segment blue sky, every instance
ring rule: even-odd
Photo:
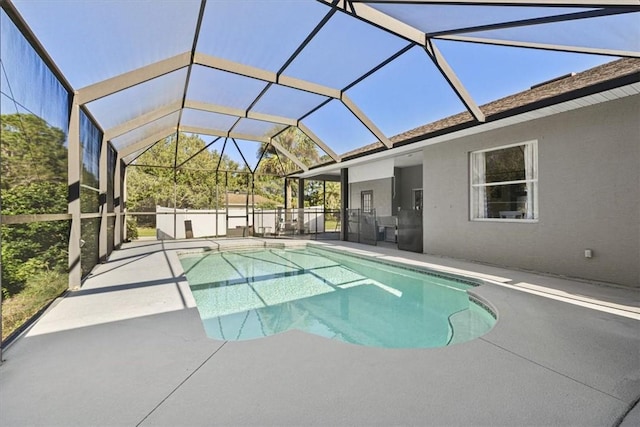
[[[200,2],[193,0],[138,1],[14,0],[16,6],[75,89],[189,50],[193,40],[193,30]],[[275,72],[330,9],[315,0],[229,1],[209,1],[198,43],[198,51]],[[416,47],[346,92],[388,137],[461,111],[464,107],[423,51]],[[528,88],[532,85],[571,72],[579,72],[616,58],[611,57],[492,46],[437,40],[437,46],[478,105]],[[337,13],[295,61],[285,70],[283,74],[341,89],[365,72],[406,45],[405,41],[342,14]],[[632,50],[640,51],[640,23],[636,15],[594,19],[565,26],[550,24],[541,32],[521,31],[507,36],[535,41]],[[136,114],[164,105],[181,92],[185,82],[179,78],[167,78],[162,85],[149,85],[153,90],[135,89],[129,101],[119,101],[126,93],[94,102],[95,115],[105,128],[112,127]],[[333,101],[303,121],[339,154],[372,142],[376,139],[338,102]],[[188,97],[212,103],[238,103],[233,107],[244,108],[267,84],[255,81],[239,83],[220,72],[212,72],[210,76],[194,71]],[[462,7],[395,6],[379,6],[399,17],[409,17],[414,25],[436,30],[455,24],[474,25],[490,22],[498,11],[495,7],[471,14]],[[287,91],[274,87],[255,107],[293,113],[305,110],[316,95],[285,98],[280,95]],[[540,8],[512,9],[502,11],[518,18],[548,14]],[[3,95],[2,109],[9,108]],[[243,93],[246,99],[233,95]]]

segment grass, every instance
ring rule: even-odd
[[[8,336],[19,328],[40,310],[64,292],[68,287],[68,275],[50,271],[44,271],[31,279],[21,292],[2,301],[2,340],[5,340]]]
[[[151,227],[139,227],[137,228],[138,232],[138,237],[156,237],[156,229]]]
[[[329,218],[325,219],[325,231],[329,232],[333,232],[335,230],[338,223],[338,221],[334,219],[327,219]]]

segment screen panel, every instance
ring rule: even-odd
[[[45,64],[4,11],[0,11],[0,57],[1,63],[0,72],[1,110],[1,114],[12,114],[16,113],[31,114],[45,120],[49,125],[59,129],[66,134],[68,129],[69,109],[69,101],[70,97],[67,91]]]
[[[258,120],[242,118],[233,129],[233,133],[238,133],[257,136],[257,138],[268,137],[273,135],[288,126],[285,125],[274,123]]]
[[[154,121],[147,123],[147,124],[111,140],[114,147],[118,150],[122,150],[130,145],[142,140],[168,128],[176,128],[179,116],[179,112],[176,112]]]
[[[433,42],[440,48],[442,53],[476,102],[479,105],[526,90],[532,86],[573,72],[579,72],[610,61],[610,57],[595,55],[578,54],[562,52],[552,52],[521,48],[485,45],[438,40]]]
[[[406,42],[398,37],[383,31],[369,24],[340,13],[336,13],[286,70],[283,74],[338,89],[342,89],[381,62],[405,46]]]
[[[279,1],[222,0],[208,3],[203,19],[201,32],[208,36],[199,38],[197,50],[206,54],[227,59],[244,64],[277,72],[329,10],[318,2]]]
[[[303,123],[309,127],[313,132],[338,154],[342,154],[350,151],[362,146],[370,144],[377,140],[375,136],[338,100],[333,100],[324,107],[315,112],[303,120]]]
[[[110,129],[134,119],[144,114],[157,110],[164,106],[181,101],[187,74],[187,69],[181,69],[173,72],[94,101],[87,104],[88,109],[105,130]]]
[[[636,13],[607,16],[563,22],[550,23],[524,27],[467,33],[459,34],[463,36],[496,39],[506,41],[517,41],[602,49],[624,50],[639,53],[640,49],[640,12]]]
[[[253,107],[252,111],[280,116],[289,118],[298,119],[327,100],[328,98],[324,96],[279,85],[273,83],[269,88],[260,98]]]
[[[78,89],[190,50],[193,42],[200,4],[200,0],[164,1],[153,2],[141,1],[88,1],[66,0],[47,1],[15,0],[14,4],[74,88]]]
[[[194,65],[192,68],[187,95],[187,99],[235,108],[246,110],[268,84],[266,82],[232,73],[209,68],[204,66]]]
[[[228,131],[238,121],[237,117],[228,115],[187,108],[183,110],[181,121],[181,126],[190,126],[224,131]]]
[[[373,3],[370,6],[390,16],[400,20],[426,33],[431,33],[505,22],[524,20],[559,15],[563,15],[591,10],[586,8],[552,7],[510,6],[461,5],[389,4]]]
[[[453,114],[463,111],[465,107],[455,94],[422,48],[414,47],[391,63],[387,65],[349,90],[347,94],[378,126],[386,135],[391,136]]]

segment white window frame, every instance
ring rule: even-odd
[[[470,184],[469,191],[469,217],[471,221],[490,222],[537,223],[539,221],[538,202],[538,140],[527,141],[494,147],[486,149],[470,152],[469,159],[469,180]],[[486,216],[486,207],[482,208],[480,200],[483,196],[483,192],[476,193],[475,190],[481,190],[487,187],[526,183],[528,189],[527,194],[527,211],[522,219],[512,218],[491,218],[483,217],[483,211]],[[485,173],[476,169],[484,167],[484,153],[485,153],[518,146],[525,146],[525,180],[520,180],[486,183],[474,183],[474,175]]]
[[[364,190],[362,191],[361,192],[361,211],[364,213],[369,213],[373,212],[374,207],[373,202],[373,190]],[[365,195],[370,197],[370,205],[367,210],[364,205],[365,199]]]

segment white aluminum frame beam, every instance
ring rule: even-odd
[[[114,199],[114,212],[116,215],[116,221],[114,231],[114,248],[120,248],[123,241],[123,228],[127,228],[122,226],[123,200],[122,195],[123,197],[122,166],[122,158],[118,152],[116,155],[116,165],[114,173],[114,187],[113,185],[114,193],[113,195]]]
[[[82,88],[77,91],[78,104],[82,105],[107,96],[145,82],[180,69],[189,66],[191,62],[191,52],[186,52],[140,68],[139,68]]]
[[[512,20],[498,20],[494,23],[490,23],[442,30],[427,33],[429,37],[434,38],[439,36],[462,35],[485,31],[489,31],[541,25],[552,23],[558,23],[571,21],[597,18],[631,13],[636,11],[636,9],[614,8],[601,8],[597,9],[589,9],[585,11],[533,17],[524,19]]]
[[[179,132],[185,132],[190,133],[207,135],[228,138],[232,138],[250,141],[260,142],[264,143],[268,143],[270,139],[269,137],[261,137],[253,135],[234,132],[217,129],[200,127],[180,125]]]
[[[283,147],[278,143],[273,140],[273,138],[271,138],[269,142],[273,147],[283,154],[292,161],[306,173],[309,169],[305,164],[301,162],[298,158]]]
[[[402,4],[420,4],[463,5],[482,5],[529,6],[542,7],[546,6],[561,7],[586,7],[590,8],[601,7],[617,7],[638,6],[638,0],[619,0],[610,2],[599,0],[542,0],[537,2],[505,0],[468,0],[464,1],[446,0],[351,0],[352,3],[362,3],[360,2],[373,3]],[[328,0],[320,0],[325,2]]]
[[[277,124],[281,124],[290,126],[294,126],[298,123],[296,119],[273,115],[260,113],[214,104],[199,101],[187,100],[185,103],[185,108],[192,109],[221,114],[242,118],[253,119]]]
[[[360,18],[384,29],[405,39],[421,46],[424,46],[426,42],[426,36],[424,32],[365,4],[357,3],[351,3],[352,9],[355,15]],[[348,10],[346,0],[339,0],[336,7],[343,10]],[[317,0],[326,3],[331,6],[332,0]]]
[[[297,127],[309,138],[327,154],[335,161],[338,163],[343,159],[328,146],[310,129],[302,122],[298,122]]]
[[[139,157],[148,149],[151,147],[149,145],[148,147],[142,148],[135,152],[129,154],[121,159],[125,166],[129,165]]]
[[[447,81],[458,97],[478,122],[485,122],[485,116],[439,51],[433,44],[428,42],[427,35],[422,31],[365,4],[357,3],[350,3],[351,8],[355,16],[376,26],[384,29],[411,42],[423,47],[436,66]],[[345,0],[339,0],[335,7],[345,10],[347,10]],[[319,0],[320,1],[332,5],[331,0]]]
[[[185,101],[185,108],[195,109],[205,111],[228,115],[236,117],[252,119],[278,124],[298,127],[304,133],[319,147],[337,162],[339,162],[341,158],[318,137],[305,125],[300,120],[284,117],[260,113],[218,105],[197,101]],[[225,135],[214,135],[217,136],[227,136]]]
[[[71,220],[68,247],[68,285],[71,290],[80,288],[82,276],[81,263],[81,240],[82,236],[81,223],[81,210],[80,193],[82,161],[80,134],[80,106],[77,101],[77,92],[74,96],[71,107],[68,134],[68,183],[69,191],[68,212],[71,216]]]
[[[392,148],[393,144],[382,132],[358,107],[347,95],[343,93],[341,97],[342,102],[356,117],[378,140],[388,148]]]
[[[640,58],[640,52],[632,51],[610,49],[560,45],[541,43],[504,40],[467,36],[452,35],[448,36],[437,36],[432,39],[438,39],[463,42],[504,46],[556,51],[591,54],[608,56],[625,57]]]
[[[360,120],[362,124],[386,146],[391,149],[392,144],[388,139],[375,125],[341,90],[321,85],[292,77],[277,74],[277,73],[219,58],[199,53],[195,54],[194,63],[212,68],[237,74],[242,76],[249,77],[271,83],[273,83],[339,100]]]
[[[149,123],[174,113],[180,111],[182,105],[181,100],[144,114],[134,119],[112,128],[106,130],[104,135],[107,140],[111,140],[143,126]]]
[[[196,52],[192,63],[268,82],[278,84],[292,88],[339,100],[359,119],[361,123],[387,147],[391,148],[392,144],[388,139],[362,111],[340,90],[269,71]],[[87,103],[101,98],[187,66],[191,65],[191,58],[190,51],[168,59],[115,77],[83,88],[78,93],[79,103]],[[184,107],[275,123],[299,126],[300,120],[205,103],[197,101],[185,100]],[[150,122],[179,110],[178,102],[146,114],[128,122],[108,130],[106,134],[109,140],[140,127]],[[311,139],[336,161],[340,161],[340,157],[315,135]],[[240,135],[238,139],[255,140],[255,136],[247,139],[247,135]],[[231,133],[223,136],[218,133],[214,135],[231,137]],[[126,153],[121,156],[126,158]]]
[[[82,105],[110,95],[193,64],[199,65],[296,89],[339,100],[359,119],[362,124],[386,146],[390,149],[392,145],[388,139],[362,111],[340,90],[262,69],[197,52],[186,52],[175,56],[80,89],[77,94],[78,104]],[[210,104],[185,99],[179,105],[184,107],[275,123],[299,126],[300,120]],[[112,139],[174,112],[181,111],[177,103],[145,114],[105,132],[108,140]],[[313,141],[335,160],[339,162],[339,157],[315,135]],[[245,134],[238,139],[248,139]],[[226,136],[216,133],[215,136]]]
[[[247,77],[249,77],[266,82],[274,83],[300,90],[316,94],[333,98],[340,98],[340,90],[295,78],[279,75],[275,72],[254,67],[196,52],[194,56],[194,64],[232,73]]]
[[[308,171],[308,167],[301,162],[297,157],[288,151],[279,144],[273,141],[273,138],[267,137],[256,137],[256,136],[213,129],[188,126],[181,126],[179,131],[184,132],[229,138],[272,144],[276,149],[284,154],[288,158],[305,171]]]
[[[436,46],[432,43],[427,43],[425,50],[441,73],[471,114],[480,122],[485,122],[486,119],[484,114],[468,92],[466,88],[458,78]]]
[[[200,0],[200,6],[197,21],[195,26],[191,49],[190,50],[190,59],[189,64],[187,70],[187,75],[185,79],[183,92],[182,95],[182,106],[184,109],[184,104],[186,100],[189,86],[191,78],[191,74],[193,66],[193,57],[196,51],[200,35],[201,29],[206,7],[207,0]],[[178,121],[178,126],[181,124],[183,109],[181,109],[179,114]]]
[[[133,153],[137,151],[152,145],[162,139],[167,137],[176,132],[175,125],[164,129],[152,135],[118,150],[118,153],[121,158],[124,158]]]

